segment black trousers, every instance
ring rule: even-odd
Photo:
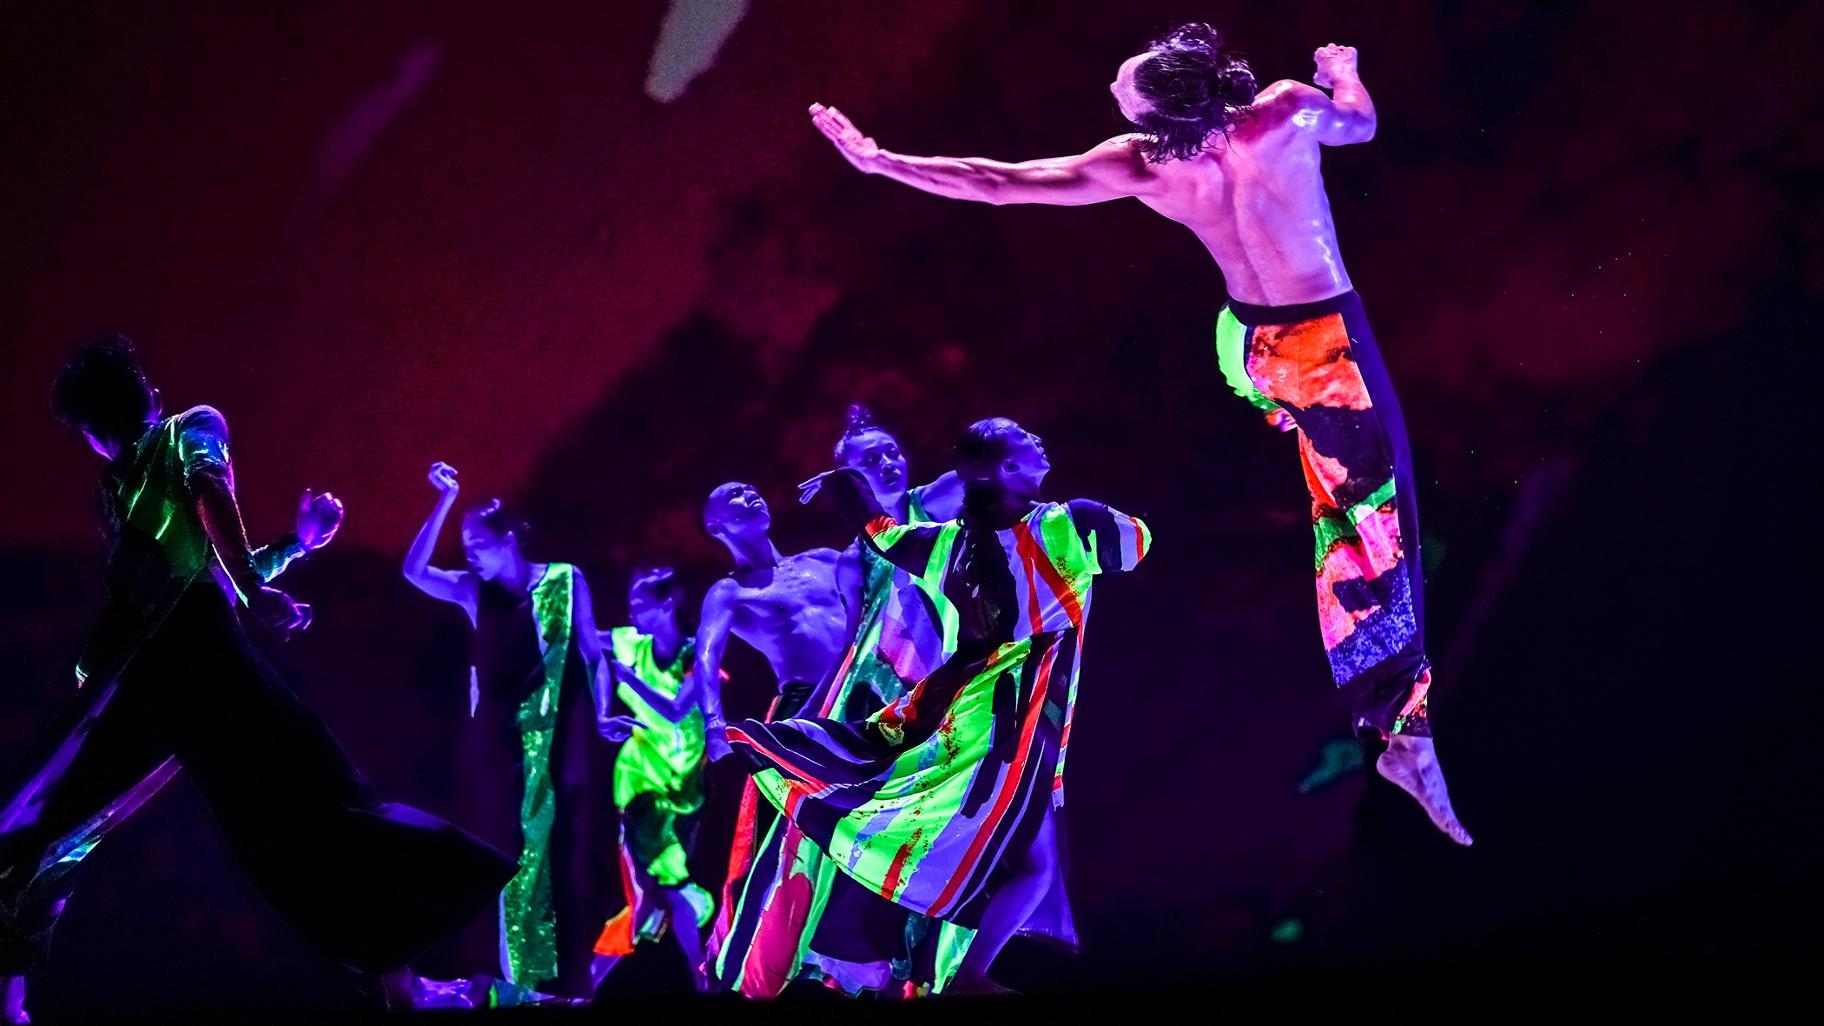
[[[513,860],[449,824],[410,807],[381,802],[321,721],[302,704],[251,645],[227,596],[210,581],[191,587],[116,682],[85,687],[59,712],[6,781],[0,812],[0,974],[21,974],[45,954],[62,903],[74,889],[82,857],[181,767],[201,792],[232,852],[276,913],[324,956],[362,972],[378,973],[401,967],[427,946],[492,905],[515,866]]]

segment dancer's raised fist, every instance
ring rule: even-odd
[[[428,477],[432,486],[440,492],[448,496],[453,496],[458,492],[460,487],[457,477],[457,469],[442,461],[436,463],[431,467]]]
[[[300,498],[295,519],[295,529],[301,543],[306,549],[314,551],[328,544],[333,538],[344,518],[345,508],[342,501],[329,492],[317,493],[307,487]]]
[[[1338,75],[1352,79],[1357,74],[1357,50],[1353,47],[1331,43],[1317,49],[1313,55],[1316,68],[1313,81],[1318,87],[1333,88]]]

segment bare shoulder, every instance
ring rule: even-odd
[[[1131,132],[1115,136],[1105,140],[1091,149],[1092,154],[1113,159],[1136,160],[1144,163],[1145,157],[1144,144],[1147,138],[1143,133]]]
[[[702,608],[706,611],[727,607],[735,602],[742,588],[733,578],[724,577],[711,584],[704,594]]]
[[[806,550],[799,554],[799,558],[811,563],[826,565],[833,567],[838,564],[842,557],[842,553],[833,548],[825,547]]]
[[[1140,133],[1127,133],[1106,139],[1087,152],[1090,167],[1106,174],[1113,173],[1133,181],[1144,181],[1156,178],[1160,166],[1148,162],[1146,146],[1147,137]]]
[[[1257,94],[1253,107],[1258,108],[1264,106],[1297,106],[1319,99],[1328,100],[1328,95],[1324,91],[1308,83],[1290,79],[1282,79],[1271,83]]]
[[[1298,112],[1330,106],[1331,102],[1329,95],[1316,87],[1307,83],[1287,79],[1273,82],[1259,93],[1250,108],[1256,120],[1264,123],[1261,127],[1271,127],[1290,122],[1304,124],[1296,119]]]

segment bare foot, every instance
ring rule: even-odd
[[[1380,775],[1415,798],[1424,809],[1435,826],[1460,845],[1469,846],[1474,840],[1454,815],[1444,779],[1436,757],[1432,738],[1395,734],[1390,737],[1387,750],[1377,759],[1376,767]]]

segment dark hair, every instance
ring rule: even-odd
[[[636,569],[632,575],[629,588],[629,594],[644,590],[652,590],[662,597],[671,597],[677,599],[680,607],[684,604],[685,590],[683,583],[671,566],[648,566]]]
[[[479,522],[497,537],[503,538],[511,532],[523,547],[529,539],[531,531],[529,523],[512,507],[499,498],[493,498],[484,504],[471,508],[465,514],[465,519]]]
[[[1149,162],[1158,163],[1197,156],[1211,133],[1227,131],[1245,117],[1257,91],[1256,80],[1246,60],[1222,46],[1218,32],[1207,23],[1193,22],[1181,26],[1148,45],[1149,57],[1137,65],[1133,73],[1137,90],[1150,104],[1150,109],[1135,119],[1147,138],[1142,146]]]
[[[964,511],[981,510],[1000,498],[1002,491],[999,479],[993,472],[1000,462],[1008,456],[1008,440],[1025,432],[1021,425],[1009,418],[994,417],[979,420],[968,427],[955,445],[956,468],[964,483]]]
[[[131,441],[138,438],[157,411],[156,395],[147,381],[132,341],[120,334],[106,334],[84,344],[61,366],[54,380],[51,397],[52,414],[68,426],[89,431],[97,436]]]
[[[849,404],[846,412],[845,427],[834,448],[834,456],[840,462],[845,460],[845,450],[848,444],[855,439],[870,432],[877,432],[892,435],[876,421],[871,411],[866,405],[859,403]]]
[[[985,477],[1008,453],[1007,439],[1024,433],[1024,428],[1013,420],[1003,417],[981,419],[970,425],[956,443],[955,450],[959,474],[966,479]]]

